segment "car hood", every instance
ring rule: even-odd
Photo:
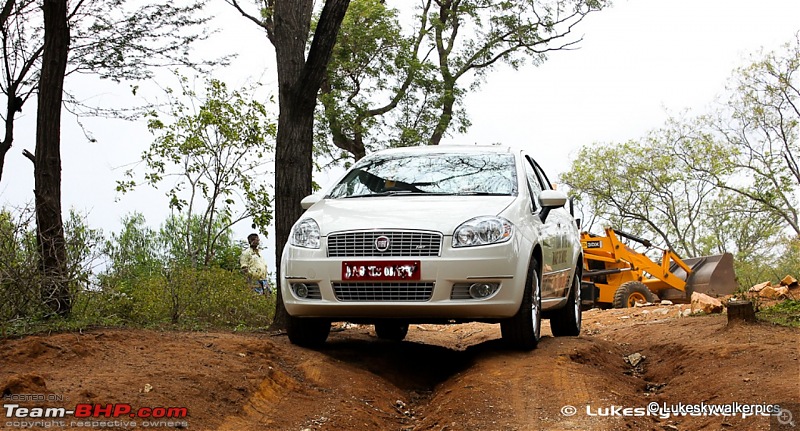
[[[379,229],[408,229],[437,231],[450,236],[454,229],[464,222],[474,217],[499,214],[515,200],[517,196],[387,196],[383,197],[333,199],[324,199],[310,207],[300,219],[313,218],[319,225],[322,236],[341,231]]]

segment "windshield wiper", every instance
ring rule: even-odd
[[[345,196],[342,198],[354,198],[377,197],[403,195],[421,195],[444,196],[509,196],[509,193],[500,193],[481,191],[448,192],[430,192],[406,190],[393,190],[368,194]]]
[[[465,191],[463,192],[453,193],[453,195],[464,196],[470,196],[474,195],[483,196],[508,196],[511,194],[507,193],[501,193],[482,191]]]
[[[398,190],[394,191],[388,191],[370,194],[346,196],[343,198],[353,198],[376,197],[403,195],[420,195],[443,196],[509,196],[512,194],[506,193],[500,193],[480,191],[452,192],[421,192],[406,190]]]
[[[408,190],[393,190],[389,191],[367,194],[355,195],[345,196],[342,198],[354,198],[375,197],[390,196],[399,195],[422,194],[426,194],[424,193],[415,192]]]

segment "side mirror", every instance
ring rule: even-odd
[[[560,191],[554,190],[544,190],[539,196],[539,202],[542,209],[540,216],[541,221],[544,222],[552,209],[562,207],[567,203],[568,198],[566,194]]]
[[[301,200],[301,207],[305,210],[309,209],[310,207],[321,200],[321,199],[320,195],[316,194],[312,194],[307,196]]]
[[[567,195],[561,191],[553,190],[543,190],[539,196],[539,202],[542,207],[548,208],[554,208],[563,207],[567,203],[568,199]]]

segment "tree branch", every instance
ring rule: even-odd
[[[312,105],[316,105],[316,96],[327,71],[327,66],[331,57],[341,23],[349,5],[350,0],[327,0],[322,10],[306,61],[302,71],[302,78],[297,81],[301,86],[314,91],[303,91],[297,93],[303,95],[303,102]],[[318,35],[326,35],[321,37]]]
[[[234,0],[225,0],[228,4],[232,6],[244,17],[254,23],[259,27],[265,30],[268,37],[272,42],[274,33],[274,25],[271,19],[267,19],[263,20],[256,17],[248,13],[240,6],[238,1]],[[268,3],[268,7],[271,11],[271,7]]]
[[[27,149],[23,149],[22,154],[31,161],[34,165],[35,166],[36,165],[35,156],[34,154],[30,153]]]
[[[15,0],[6,0],[5,4],[0,12],[0,27],[5,27],[6,22],[10,16],[13,9],[14,3],[15,5]]]

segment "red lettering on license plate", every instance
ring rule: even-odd
[[[382,281],[405,280],[420,280],[421,276],[420,261],[357,261],[355,262],[342,262],[342,280],[363,280]]]

